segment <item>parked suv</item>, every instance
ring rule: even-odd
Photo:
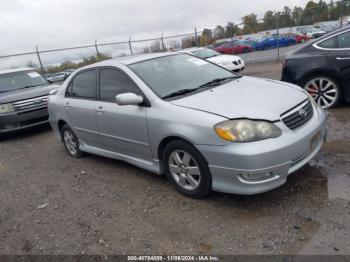
[[[315,99],[318,104],[324,108],[329,108],[337,106],[343,98],[350,103],[350,26],[328,34],[287,55],[283,67],[282,80],[288,82],[300,85]]]
[[[34,126],[46,123],[48,122],[47,101],[50,92],[58,88],[59,86],[50,85],[47,80],[31,68],[20,68],[0,71],[0,136],[7,133]]]

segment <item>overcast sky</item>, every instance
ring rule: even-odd
[[[305,6],[308,0],[223,0],[217,1],[207,0],[96,0],[1,0],[0,11],[0,55],[22,52],[34,51],[36,43],[41,50],[93,43],[96,38],[101,42],[106,41],[125,41],[132,35],[134,40],[151,37],[158,37],[163,33],[167,35],[192,32],[196,26],[199,30],[206,28],[213,28],[219,24],[224,25],[229,21],[237,23],[241,21],[241,17],[254,12],[261,18],[266,10],[280,10],[285,6],[292,7],[296,5]],[[37,60],[33,57],[29,60]]]

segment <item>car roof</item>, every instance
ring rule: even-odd
[[[32,71],[36,69],[28,67],[27,67],[24,67],[20,68],[14,68],[2,70],[0,70],[0,75],[2,74],[6,74],[19,72]]]
[[[175,55],[178,55],[178,53],[172,52],[164,52],[160,53],[151,53],[134,55],[121,57],[116,58],[107,60],[85,67],[86,68],[90,67],[103,66],[112,66],[118,64],[129,65],[135,63],[144,61],[157,58]]]
[[[198,50],[208,49],[204,47],[191,47],[193,48],[188,48],[180,50],[178,51],[181,52],[190,52]]]

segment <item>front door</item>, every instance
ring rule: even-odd
[[[115,97],[119,94],[133,92],[131,93],[141,94],[141,92],[137,86],[127,74],[121,70],[116,68],[103,68],[100,70],[99,85],[99,101],[97,107],[97,123],[103,147],[108,150],[150,161],[152,160],[152,156],[148,131],[146,113],[147,108],[142,106],[123,106],[117,105]]]

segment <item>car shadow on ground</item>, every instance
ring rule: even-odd
[[[271,191],[256,195],[248,196],[214,192],[201,199],[192,199],[182,195],[175,189],[167,179],[165,175],[158,175],[139,168],[125,162],[92,155],[85,156],[98,165],[102,164],[116,170],[123,169],[127,169],[131,181],[139,180],[137,184],[150,184],[157,189],[158,193],[169,194],[171,198],[175,198],[181,201],[188,201],[193,204],[205,203],[215,208],[222,207],[235,207],[253,211],[254,213],[260,210],[274,208],[284,205],[289,201],[291,205],[295,205],[297,201],[302,200],[311,204],[316,201],[318,205],[327,203],[327,178],[322,168],[309,165],[307,165],[288,177],[287,183]],[[144,190],[140,187],[140,191]]]
[[[40,136],[44,133],[51,131],[51,128],[49,124],[44,124],[42,125],[25,129],[9,133],[6,133],[0,136],[0,142],[3,141],[3,142],[18,141],[27,139],[31,137]]]

